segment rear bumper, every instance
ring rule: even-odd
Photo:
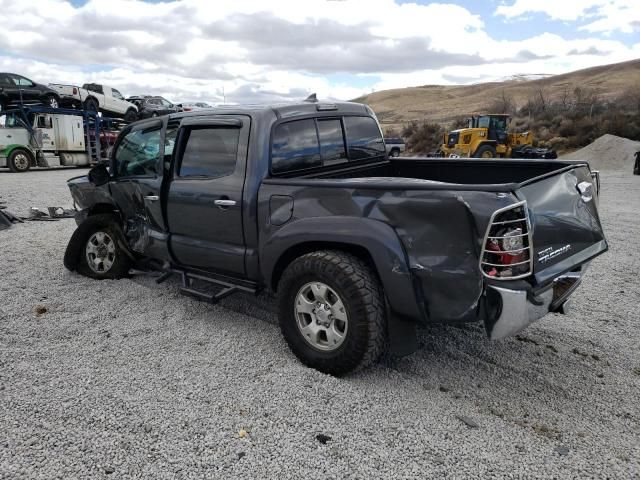
[[[490,310],[494,313],[489,316],[485,322],[487,333],[492,340],[514,335],[528,326],[551,312],[566,313],[568,299],[577,288],[588,265],[584,263],[578,270],[558,276],[544,289],[535,292],[505,288],[492,285],[487,287],[487,297],[493,308]]]

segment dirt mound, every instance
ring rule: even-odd
[[[605,134],[597,139],[592,143],[581,149],[561,157],[562,159],[575,160],[583,160],[587,161],[592,169],[601,170],[618,170],[622,169],[631,171],[635,160],[634,156],[635,152],[640,151],[640,142],[609,134]]]

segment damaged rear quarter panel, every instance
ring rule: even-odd
[[[333,225],[330,217],[353,218],[355,223],[362,218],[379,221],[392,227],[404,250],[415,293],[423,319],[435,322],[463,322],[480,320],[478,316],[483,288],[483,278],[479,266],[479,256],[485,231],[493,211],[515,202],[513,194],[470,190],[460,191],[423,188],[418,189],[362,188],[346,181],[344,186],[336,187],[280,185],[276,188],[262,186],[263,205],[272,193],[286,193],[293,198],[293,214],[290,221],[283,226],[267,224],[263,226],[264,239],[272,238],[278,230],[294,222],[314,217],[326,217],[326,230],[338,240],[341,233],[339,225]],[[373,232],[361,231],[360,238],[368,238]],[[387,261],[386,266],[392,271],[399,267]],[[269,219],[265,212],[260,218]]]
[[[477,320],[483,288],[483,277],[479,267],[479,257],[485,232],[492,213],[496,210],[513,202],[510,194],[475,191],[426,190],[392,191],[382,196],[371,213],[371,217],[386,222],[395,229],[406,251],[410,270],[424,299],[424,308],[428,320],[435,322],[465,322]]]

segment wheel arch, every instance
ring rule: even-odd
[[[12,152],[18,149],[23,150],[28,153],[32,162],[35,162],[36,157],[35,152],[29,145],[19,144],[10,144],[5,147],[2,152],[2,155],[8,157],[10,156]]]
[[[481,148],[484,146],[490,146],[494,148],[495,150],[496,146],[497,148],[498,142],[494,140],[481,140],[477,145],[473,153],[473,155]]]
[[[392,227],[382,222],[366,218],[333,217],[314,217],[298,220],[286,225],[275,232],[260,248],[261,273],[266,286],[276,293],[279,279],[286,268],[295,258],[313,251],[330,249],[345,251],[369,262],[382,284],[392,311],[403,317],[418,319],[422,316],[404,248],[398,236]]]

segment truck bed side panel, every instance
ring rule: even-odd
[[[280,185],[262,185],[260,193],[261,242],[262,247],[278,236],[278,231],[292,224],[311,218],[315,218],[314,232],[318,241],[323,230],[322,238],[339,240],[349,222],[338,224],[331,218],[352,219],[351,225],[367,226],[360,220],[378,221],[391,227],[406,257],[411,281],[408,285],[417,301],[418,317],[442,322],[463,322],[477,320],[483,283],[478,260],[481,239],[493,211],[514,202],[513,195],[478,191],[424,190],[394,190],[370,188],[289,186],[284,180]],[[293,211],[290,220],[282,225],[275,225],[270,221],[269,200],[271,195],[286,195],[292,198]],[[380,238],[379,233],[359,230],[359,238]],[[389,270],[394,271],[394,263],[385,258],[382,263]],[[469,206],[474,205],[473,214]]]

